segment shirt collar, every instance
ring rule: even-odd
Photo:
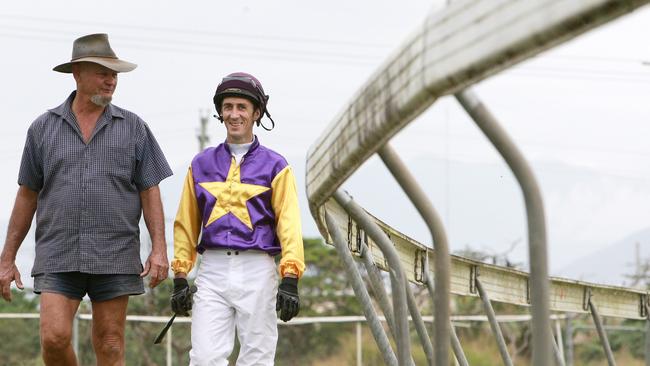
[[[259,145],[260,145],[258,139],[256,135],[254,135],[254,138],[252,144],[245,155],[246,156],[250,154],[255,150],[256,150]],[[226,139],[223,144],[224,147],[228,153],[232,154],[228,143]]]

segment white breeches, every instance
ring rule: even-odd
[[[190,365],[207,366],[228,364],[227,358],[234,348],[235,327],[241,347],[237,361],[237,366],[260,365],[273,365],[277,340],[277,317],[275,309],[278,281],[277,269],[272,257],[261,251],[243,251],[236,255],[232,249],[229,256],[227,250],[206,250],[203,254],[195,283],[198,289],[194,297],[194,303],[192,311]]]

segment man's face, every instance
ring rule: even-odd
[[[82,95],[90,97],[92,102],[100,106],[106,106],[111,100],[117,84],[117,72],[98,64],[87,62],[83,62],[73,65],[73,74],[77,83],[77,92]]]
[[[252,142],[253,138],[253,124],[260,116],[260,110],[256,109],[251,101],[245,98],[237,97],[227,97],[223,99],[221,112],[222,114],[223,122],[227,129],[227,142],[239,144]]]

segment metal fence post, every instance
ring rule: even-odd
[[[561,352],[560,347],[553,336],[553,331],[551,331],[551,342],[553,350],[553,354],[555,358],[556,364],[556,365],[561,366],[565,366],[565,362],[562,356]]]
[[[464,366],[470,366],[467,360],[455,330],[455,326],[451,323],[450,325],[451,344],[455,357],[455,361],[457,365]]]
[[[371,288],[380,308],[385,316],[389,331],[394,339],[396,333],[392,307],[390,303],[388,295],[382,281],[381,276],[371,257],[370,251],[368,247],[365,243],[361,242],[361,258],[367,273]]]
[[[172,366],[172,347],[173,331],[173,327],[170,327],[168,331],[166,342],[166,365],[168,366]]]
[[[597,310],[597,309],[590,296],[588,302],[589,306],[592,316],[594,322],[603,348],[607,358],[609,366],[614,366],[616,365],[610,345],[608,340],[607,335],[602,323],[602,320]]]
[[[645,342],[645,364],[646,366],[650,366],[650,318],[647,318],[646,321]]]
[[[413,292],[407,279],[404,284],[406,292],[409,311],[416,329],[417,334],[420,339],[428,364],[432,366],[435,364],[433,347],[424,322],[417,306]]]
[[[565,335],[566,341],[566,366],[573,366],[573,356],[574,352],[573,337],[573,315],[569,314],[566,319],[566,327],[565,331],[566,337]]]
[[[79,321],[78,312],[74,315],[73,322],[73,350],[78,360],[79,358]]]
[[[393,337],[395,336],[394,325],[392,314],[392,308],[389,303],[384,287],[381,283],[381,279],[373,262],[370,256],[370,252],[368,246],[362,242],[360,244],[360,250],[363,263],[370,280],[371,286],[381,308],[384,313]],[[426,326],[417,307],[416,302],[408,281],[404,285],[406,291],[408,308],[410,313],[427,359],[429,364],[433,365],[434,360],[433,353],[433,347],[427,331]]]
[[[435,304],[434,314],[435,364],[439,366],[447,366],[449,362],[450,330],[450,271],[451,264],[446,234],[441,219],[428,198],[408,169],[387,141],[378,151],[379,156],[416,208],[425,222],[431,234],[434,248],[436,252],[435,261],[435,280],[436,296],[433,300]]]
[[[503,361],[504,365],[509,366],[513,366],[512,361],[507,349],[507,346],[504,339],[494,311],[488,296],[483,287],[477,276],[475,280],[476,286],[483,303],[486,314],[493,333],[495,336],[500,354]]]
[[[451,321],[449,327],[450,333],[450,341],[453,353],[455,357],[454,360],[456,365],[465,366],[469,366],[469,364],[463,350],[455,329],[455,327]],[[436,297],[434,295],[435,293],[434,282],[432,278],[429,268],[428,254],[425,260],[425,267],[424,271],[425,277],[425,284],[432,299]],[[432,315],[433,313],[436,311],[432,311]]]
[[[564,345],[561,326],[560,321],[558,318],[555,322],[555,327],[557,343],[558,350],[560,359],[562,360],[562,364],[566,366],[566,359],[564,349]]]
[[[357,366],[361,366],[363,365],[362,360],[362,333],[361,322],[356,322],[356,356]]]
[[[391,347],[388,339],[372,305],[370,297],[348,249],[344,239],[334,220],[328,212],[325,216],[327,226],[339,255],[343,262],[355,293],[361,305],[373,335],[386,364],[391,366],[398,365],[398,361]]]
[[[397,358],[400,365],[406,365],[412,363],[408,319],[408,310],[406,294],[404,287],[406,279],[399,257],[392,243],[381,229],[365,211],[355,202],[351,198],[348,194],[341,190],[337,190],[333,196],[337,202],[366,232],[382,251],[390,267],[391,283],[393,302],[394,319],[396,328]],[[330,222],[334,224],[333,218],[330,217]],[[349,254],[346,246],[344,250]],[[343,239],[342,236],[339,231],[340,238]],[[344,245],[342,242],[337,245]]]
[[[549,289],[547,247],[544,210],[541,192],[531,169],[521,153],[505,131],[478,98],[471,89],[466,89],[455,94],[456,98],[508,164],[521,187],[526,207],[529,246],[530,286],[533,344],[532,351],[532,364],[535,366],[550,365],[551,346]]]

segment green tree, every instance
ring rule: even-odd
[[[39,319],[0,319],[0,349],[1,361],[2,365],[36,365],[40,364],[40,360]],[[38,313],[38,298],[29,292],[12,289],[12,301],[7,303],[3,302],[0,312],[5,313]]]
[[[330,316],[357,315],[362,314],[361,308],[352,291],[342,263],[333,247],[324,244],[321,238],[305,238],[304,243],[307,269],[300,281],[299,286],[301,305],[300,316]],[[336,351],[340,343],[342,333],[353,334],[353,324],[344,325],[338,324],[314,324],[295,326],[280,326],[276,360],[279,365],[308,365],[312,360],[326,356]]]

